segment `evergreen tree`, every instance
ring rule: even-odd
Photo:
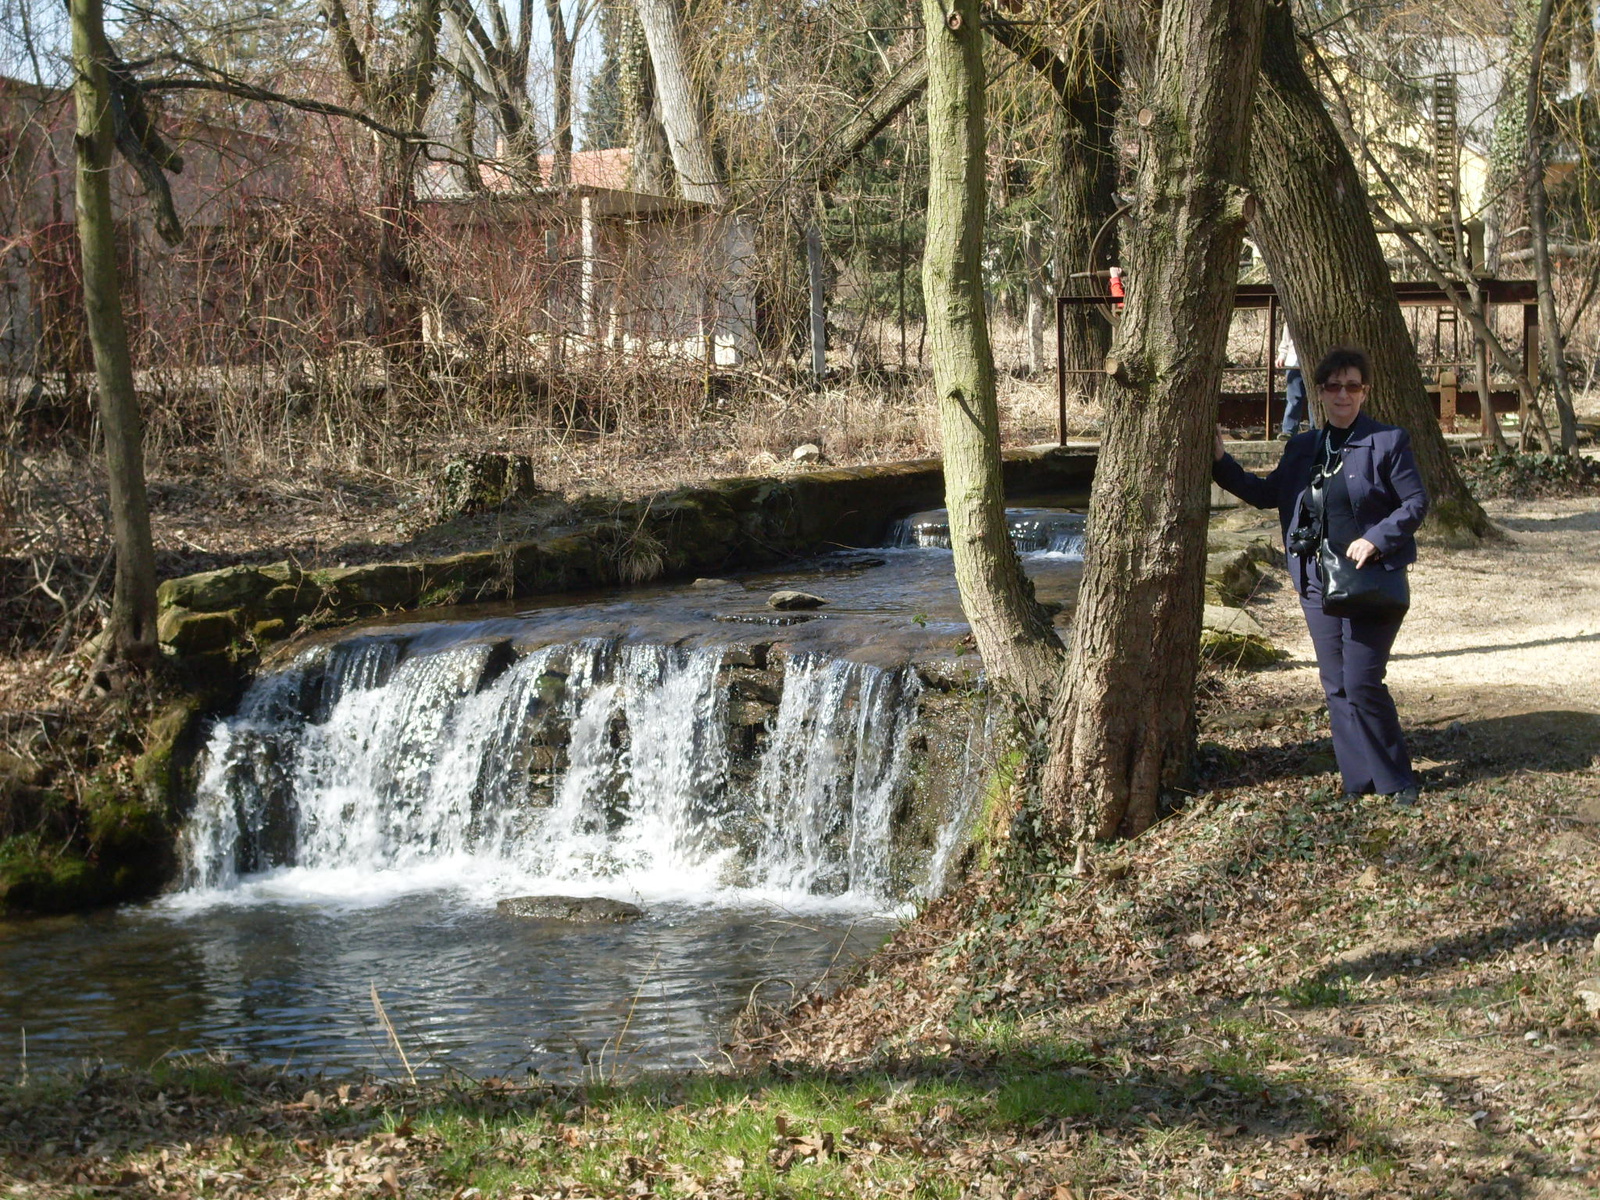
[[[625,146],[629,142],[622,83],[624,23],[627,13],[624,5],[616,0],[608,0],[602,10],[599,24],[602,46],[602,63],[588,82],[583,124],[583,150],[594,150]]]

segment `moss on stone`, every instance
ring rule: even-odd
[[[15,836],[0,842],[0,911],[51,914],[82,910],[107,902],[106,881],[83,854],[69,847],[50,844],[35,834]]]
[[[321,594],[323,603],[337,607],[368,605],[386,609],[414,606],[423,590],[424,565],[413,562],[368,564],[354,567],[325,569],[308,573],[306,578]]]
[[[158,638],[170,653],[183,657],[226,648],[233,642],[244,626],[244,613],[238,609],[217,612],[209,611],[194,611],[178,606],[169,606],[162,611],[158,619]]]
[[[1265,638],[1257,635],[1207,629],[1202,631],[1200,639],[1200,653],[1203,658],[1221,665],[1247,669],[1269,666],[1286,656]]]
[[[170,813],[180,801],[186,788],[185,773],[198,752],[202,728],[208,705],[202,696],[187,693],[165,707],[150,723],[146,731],[143,752],[133,764],[133,776],[147,804]]]
[[[247,566],[237,566],[164,581],[158,589],[158,605],[163,608],[176,606],[198,612],[218,612],[260,602],[280,582],[258,568]]]

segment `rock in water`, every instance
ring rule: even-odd
[[[438,476],[437,505],[440,518],[491,511],[513,499],[530,497],[537,492],[532,461],[528,455],[491,452],[475,454],[447,462]]]
[[[598,897],[528,896],[501,899],[496,907],[502,915],[527,919],[564,921],[578,923],[625,923],[640,919],[644,914],[642,909],[630,903]]]
[[[768,607],[784,611],[815,609],[828,603],[825,599],[808,593],[794,590],[780,590],[773,593],[767,600]]]

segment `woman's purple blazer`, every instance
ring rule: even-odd
[[[1406,567],[1417,559],[1414,534],[1427,512],[1428,500],[1405,429],[1380,423],[1362,413],[1357,416],[1343,451],[1342,468],[1358,525],[1365,531],[1363,536],[1377,547],[1382,565],[1392,570]],[[1254,475],[1228,455],[1213,463],[1213,479],[1220,487],[1256,508],[1277,507],[1286,548],[1300,497],[1310,483],[1320,432],[1313,430],[1296,435],[1286,445],[1278,466],[1266,477]],[[1305,560],[1292,553],[1288,556],[1291,576],[1298,594],[1305,595]]]

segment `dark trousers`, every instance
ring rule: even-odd
[[[1334,748],[1345,792],[1390,794],[1415,785],[1409,754],[1393,699],[1384,682],[1388,658],[1402,621],[1382,622],[1331,617],[1322,611],[1320,591],[1314,586],[1301,601],[1317,657],[1321,681],[1327,700]]]
[[[1282,426],[1283,431],[1291,433],[1297,432],[1300,426],[1309,426],[1309,416],[1307,406],[1307,392],[1301,369],[1289,367],[1286,371],[1286,380],[1285,411]]]

